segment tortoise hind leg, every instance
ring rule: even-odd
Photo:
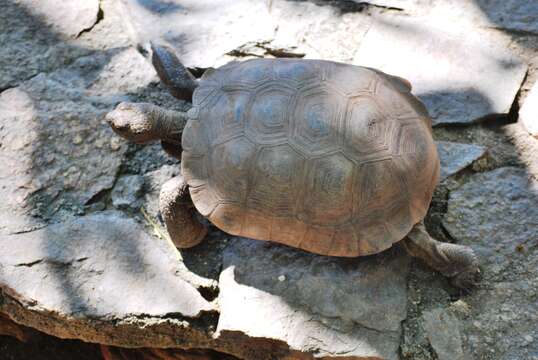
[[[180,175],[169,180],[162,186],[159,199],[160,203],[160,211],[171,239],[175,246],[179,248],[187,248],[192,247],[200,243],[207,233],[207,228],[201,223],[196,218],[194,205],[191,200],[187,185],[182,176]]]
[[[480,272],[476,256],[471,248],[467,246],[441,242],[434,239],[427,232],[423,223],[421,222],[414,227],[402,243],[409,254],[425,261],[430,266],[451,279],[451,283],[458,288],[467,289],[474,287],[478,280],[478,276]]]
[[[158,74],[160,79],[168,88],[173,96],[179,99],[191,102],[193,93],[198,84],[194,76],[183,65],[175,54],[173,50],[166,46],[151,43],[152,53],[152,63]]]

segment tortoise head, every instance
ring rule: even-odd
[[[128,140],[141,144],[153,141],[160,138],[158,129],[155,129],[155,121],[152,121],[152,117],[147,115],[153,110],[151,104],[139,103],[131,103],[121,102],[116,108],[116,109],[108,113],[105,118],[108,123],[115,133]]]

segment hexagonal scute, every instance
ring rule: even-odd
[[[397,146],[398,160],[395,165],[399,167],[400,173],[405,175],[408,186],[408,192],[410,200],[411,212],[414,218],[419,218],[425,215],[435,187],[437,183],[439,174],[439,160],[436,148],[428,128],[419,118],[410,123],[401,124],[397,135],[397,140],[393,141]]]
[[[292,90],[284,87],[277,83],[269,83],[258,89],[248,104],[247,116],[247,128],[246,126],[247,136],[252,140],[264,144],[275,144],[284,141],[287,137],[289,122],[289,109],[293,94]]]
[[[204,86],[200,86],[195,89],[192,100],[193,106],[204,106],[208,103],[210,103],[215,95],[218,91],[217,87],[204,84]]]
[[[345,122],[345,149],[360,162],[385,157],[391,155],[390,143],[392,139],[392,133],[396,125],[382,114],[376,103],[371,97],[364,96],[354,97],[349,100]]]
[[[218,204],[219,199],[207,184],[196,187],[189,187],[189,191],[193,202],[197,210],[201,215],[206,217],[210,216]]]
[[[276,213],[280,216],[295,216],[297,199],[304,175],[305,165],[305,158],[288,145],[278,145],[280,146],[267,147],[260,150],[252,168],[251,173],[253,177],[250,191],[247,198],[247,207],[272,216]]]
[[[245,118],[246,105],[250,96],[248,90],[238,89],[221,91],[217,98],[206,105],[199,110],[201,119],[207,119],[205,124],[209,129],[209,138],[212,139],[211,143],[214,144],[222,143],[235,136],[243,133]]]
[[[237,65],[232,72],[228,74],[228,78],[231,83],[235,83],[238,82],[246,84],[250,84],[255,86],[269,81],[273,78],[273,68],[274,60],[270,59],[251,59],[253,60],[248,60]]]
[[[395,84],[394,82],[402,81],[389,75],[381,73],[374,89],[374,95],[382,109],[393,118],[401,120],[410,119],[422,118],[422,121],[431,124],[428,112],[426,108],[422,102],[408,91],[401,92],[402,84]]]
[[[364,164],[359,167],[355,190],[360,193],[358,216],[364,216],[373,210],[384,209],[408,197],[408,188],[405,180],[405,176],[400,173],[400,169],[395,165],[391,159],[385,159]]]
[[[211,187],[221,200],[218,202],[234,202],[241,203],[245,198],[247,192],[249,179],[248,177],[249,169],[253,164],[256,153],[256,146],[244,137],[239,137],[228,141],[213,148],[211,154],[210,176],[209,179]]]
[[[325,157],[316,159],[309,161],[307,174],[305,180],[302,197],[302,207],[298,215],[300,219],[307,223],[319,225],[339,225],[347,222],[352,218],[354,203],[358,201],[358,194],[354,194],[354,183],[353,179],[355,164],[348,159],[343,154],[337,153]]]
[[[360,94],[373,94],[378,77],[374,71],[370,69],[359,67],[352,67],[346,64],[330,62],[332,63],[326,63],[324,71],[325,73],[324,77],[339,91],[348,96],[354,96]]]
[[[245,210],[242,205],[226,203],[221,203],[216,206],[215,210],[211,214],[209,220],[216,226],[220,229],[230,234],[235,235],[241,235],[242,225],[244,221],[245,214]]]
[[[311,155],[321,155],[330,151],[339,149],[341,144],[342,123],[345,104],[345,99],[330,89],[320,83],[314,86],[300,91],[296,100],[293,122],[293,130],[290,137],[290,142],[306,154]]]
[[[428,168],[432,159],[432,155],[436,152],[435,146],[428,132],[420,122],[417,118],[416,122],[401,124],[392,142],[396,147],[397,154],[401,156],[402,161],[407,165],[407,172],[410,172],[414,176],[420,176],[421,172]]]
[[[276,75],[279,78],[293,81],[297,83],[305,83],[316,80],[321,80],[321,68],[322,64],[318,61],[305,60],[283,59],[279,59],[278,62],[275,62],[273,68]]]
[[[186,125],[183,131],[182,136],[182,143],[181,145],[184,153],[188,153],[194,156],[198,156],[203,155],[208,151],[209,145],[209,140],[207,136],[207,127],[198,120],[189,120]]]

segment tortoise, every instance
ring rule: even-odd
[[[374,69],[329,61],[298,59],[256,59],[229,63],[219,68],[206,70],[198,81],[168,46],[152,44],[152,62],[161,80],[176,98],[193,103],[188,112],[176,112],[147,103],[121,103],[105,117],[113,130],[122,137],[138,143],[160,140],[165,151],[181,160],[181,174],[165,183],[159,195],[161,214],[171,239],[178,248],[188,248],[200,244],[207,232],[207,225],[197,217],[196,211],[223,231],[233,235],[276,242],[317,254],[341,257],[355,257],[380,253],[400,241],[407,251],[451,279],[455,286],[466,288],[475,285],[479,271],[476,257],[470,247],[437,241],[428,234],[423,223],[439,176],[440,163],[432,135],[431,120],[425,107],[411,92],[411,84],[406,80]]]

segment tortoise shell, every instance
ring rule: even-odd
[[[431,121],[425,108],[411,93],[409,82],[373,69],[320,60],[270,59],[256,59],[243,62],[235,62],[205,73],[193,95],[193,107],[189,112],[189,119],[182,136],[182,172],[188,184],[192,199],[197,210],[219,228],[230,234],[277,242],[319,254],[337,256],[356,256],[373,254],[385,250],[406,236],[414,225],[424,218],[438,179],[439,161],[431,132]]]

